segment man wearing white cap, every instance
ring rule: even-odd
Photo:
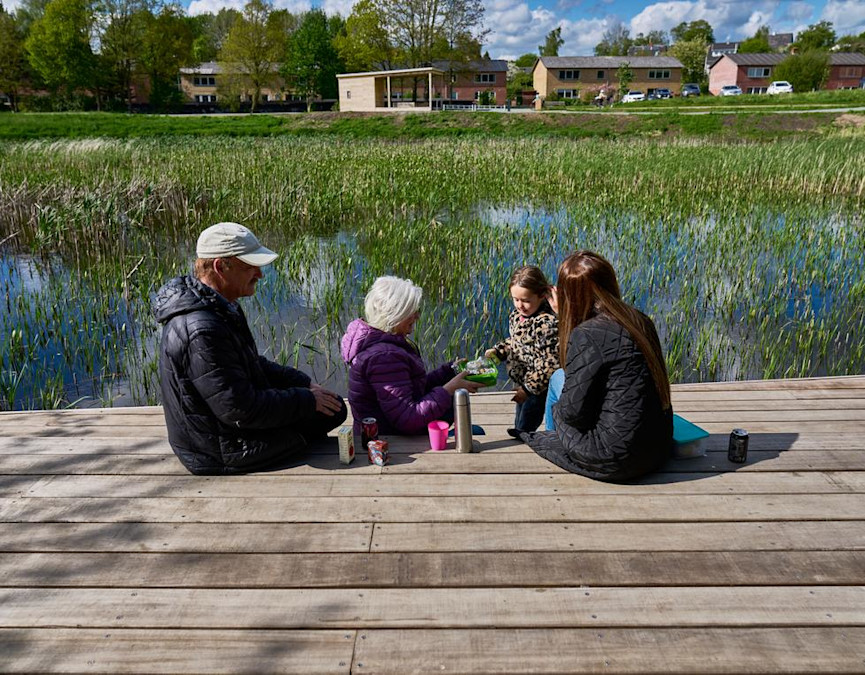
[[[156,317],[163,326],[159,366],[163,403],[170,445],[184,466],[193,474],[230,474],[279,468],[291,461],[291,456],[344,421],[348,412],[342,398],[314,383],[301,371],[274,363],[260,356],[238,299],[253,295],[263,267],[273,262],[279,255],[262,245],[252,232],[237,223],[220,223],[203,230],[198,240],[194,274],[173,279],[159,290],[154,304]]]

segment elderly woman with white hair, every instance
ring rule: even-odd
[[[451,363],[446,363],[428,373],[416,347],[408,338],[419,316],[422,290],[410,281],[387,275],[376,280],[365,298],[365,318],[352,321],[342,339],[342,355],[349,368],[349,401],[356,428],[365,417],[376,417],[380,432],[412,435],[426,433],[428,423],[434,420],[453,421],[453,393],[461,387],[473,393],[481,386],[464,378],[464,374],[455,375]]]

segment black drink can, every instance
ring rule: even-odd
[[[728,461],[735,463],[744,463],[747,458],[749,436],[747,431],[743,429],[738,428],[731,431],[728,449]]]
[[[361,427],[362,447],[366,449],[370,440],[378,440],[378,426],[376,418],[372,417],[368,417],[361,420]]]

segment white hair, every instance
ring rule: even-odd
[[[422,289],[407,280],[392,276],[386,276],[376,279],[365,298],[365,317],[368,324],[380,330],[390,333],[401,322],[419,310],[422,297]]]

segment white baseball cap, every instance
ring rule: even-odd
[[[255,235],[247,228],[239,224],[231,222],[223,222],[211,226],[204,230],[200,235],[197,242],[197,258],[206,259],[236,257],[245,263],[258,267],[269,265],[277,258],[278,254],[263,246]]]

